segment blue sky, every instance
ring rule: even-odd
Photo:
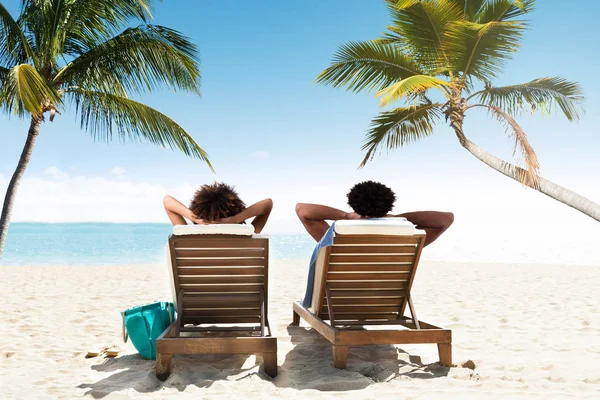
[[[218,173],[213,175],[202,163],[172,151],[138,143],[95,143],[80,127],[73,112],[65,112],[52,123],[44,124],[15,207],[15,221],[165,221],[160,202],[167,191],[187,201],[198,184],[219,179],[234,184],[248,203],[269,196],[275,200],[272,231],[301,231],[301,225],[295,221],[293,206],[296,201],[324,202],[343,208],[346,192],[353,182],[364,179],[376,179],[391,185],[398,193],[397,212],[421,209],[452,210],[457,214],[456,232],[465,232],[480,223],[513,221],[535,236],[540,223],[557,215],[567,228],[580,228],[600,233],[595,222],[500,175],[463,150],[449,128],[440,124],[433,137],[377,158],[363,170],[356,170],[362,158],[360,147],[369,123],[379,110],[374,94],[355,94],[314,84],[314,78],[327,66],[340,43],[376,38],[390,21],[383,0],[342,0],[287,2],[274,0],[240,1],[175,1],[157,3],[154,22],[182,31],[198,45],[201,54],[202,98],[182,93],[161,92],[144,97],[144,101],[173,117],[207,150]],[[549,119],[539,115],[518,118],[540,158],[543,176],[600,202],[597,178],[599,170],[600,90],[596,69],[599,62],[596,28],[600,4],[590,0],[577,0],[566,6],[564,2],[539,2],[521,50],[507,65],[497,84],[521,83],[539,77],[558,75],[579,82],[585,91],[587,112],[582,121],[574,125],[557,115]],[[0,194],[11,176],[26,137],[27,122],[2,115],[0,139]],[[471,140],[496,155],[511,160],[512,146],[502,127],[483,113],[474,113],[466,119],[466,132]],[[19,2],[12,0],[2,3],[16,14]]]

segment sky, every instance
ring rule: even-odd
[[[216,0],[159,2],[155,8],[155,23],[180,30],[197,44],[201,55],[202,96],[162,91],[143,97],[145,102],[169,115],[188,131],[208,153],[217,173],[213,174],[201,161],[188,158],[180,153],[143,143],[96,142],[80,128],[74,112],[65,111],[51,123],[44,123],[29,166],[17,196],[12,221],[47,221],[168,222],[160,201],[168,193],[187,203],[198,185],[216,180],[233,184],[247,204],[270,196],[276,205],[267,229],[271,232],[302,232],[294,213],[295,202],[317,202],[347,209],[345,194],[354,183],[368,179],[379,180],[397,191],[396,212],[430,209],[455,212],[455,224],[443,239],[448,247],[480,236],[482,229],[493,238],[502,238],[516,230],[525,241],[546,236],[555,228],[570,232],[581,232],[589,240],[600,235],[600,225],[588,217],[495,172],[463,149],[448,126],[440,123],[432,136],[410,146],[383,154],[360,170],[361,146],[370,121],[381,110],[373,93],[352,93],[316,84],[313,79],[328,66],[339,44],[378,37],[390,20],[383,0],[229,1]],[[600,143],[600,85],[597,74],[599,58],[596,30],[600,3],[590,0],[563,1],[539,1],[521,49],[506,65],[496,85],[520,83],[541,77],[558,75],[579,83],[585,91],[587,112],[579,123],[570,123],[563,117],[523,116],[518,118],[539,157],[542,176],[600,203],[600,160],[597,156]],[[512,161],[513,144],[497,121],[477,110],[466,117],[465,132],[474,143],[502,158]],[[4,115],[0,115],[0,196],[5,190],[25,141],[28,122]],[[3,4],[15,15],[21,2],[4,0]]]

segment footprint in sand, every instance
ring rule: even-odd
[[[590,384],[600,384],[600,378],[590,379],[586,379],[588,378],[584,379],[583,378],[583,382]]]
[[[12,358],[16,352],[5,352],[4,355],[4,357],[8,359],[8,358]]]

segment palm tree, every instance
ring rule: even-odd
[[[387,0],[393,23],[383,36],[375,40],[360,42],[350,42],[341,46],[335,55],[332,64],[317,77],[317,82],[347,89],[354,92],[376,91],[382,107],[399,100],[405,100],[404,106],[382,112],[373,120],[362,149],[366,151],[361,167],[374,158],[381,148],[395,149],[432,134],[434,125],[444,117],[453,129],[460,144],[474,156],[492,168],[513,179],[572,207],[600,222],[600,206],[573,192],[540,177],[538,159],[523,130],[514,118],[524,112],[548,114],[559,109],[569,121],[579,120],[582,110],[583,94],[578,85],[559,77],[547,77],[516,85],[495,87],[490,83],[502,70],[503,65],[519,47],[528,23],[520,19],[531,11],[535,4],[533,0]],[[518,166],[502,160],[483,150],[468,139],[463,130],[464,113],[473,108],[483,108],[505,126],[521,155],[523,166]],[[435,93],[442,101],[432,100],[431,92]]]
[[[180,150],[185,154],[203,160],[212,169],[206,153],[184,129],[166,115],[129,97],[148,93],[162,86],[172,89],[180,89],[199,94],[200,76],[196,46],[178,32],[165,27],[151,24],[151,0],[22,0],[20,16],[15,20],[0,2],[0,108],[21,118],[30,118],[30,125],[25,145],[18,164],[7,189],[0,219],[0,258],[3,250],[16,191],[30,159],[41,126],[47,112],[50,122],[66,104],[73,106],[81,119],[81,126],[95,138],[108,141],[115,135],[120,139],[145,140],[158,145]]]

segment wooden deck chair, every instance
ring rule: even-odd
[[[174,226],[174,234],[169,237],[168,250],[173,294],[177,309],[177,320],[159,336],[156,342],[156,376],[163,381],[170,375],[172,354],[262,354],[265,372],[272,377],[277,376],[277,340],[272,336],[268,318],[268,267],[269,241],[265,235],[252,235],[253,229],[251,225]]]
[[[293,325],[298,326],[302,317],[310,326],[332,343],[334,367],[345,368],[349,346],[394,344],[437,343],[441,365],[452,366],[451,331],[418,320],[411,296],[411,289],[426,235],[424,231],[416,230],[410,222],[387,219],[378,221],[336,221],[333,244],[320,249],[316,263],[312,304],[311,308],[304,308],[300,302],[293,303]],[[397,329],[364,329],[375,325],[396,325]],[[403,315],[408,305],[412,317]]]

